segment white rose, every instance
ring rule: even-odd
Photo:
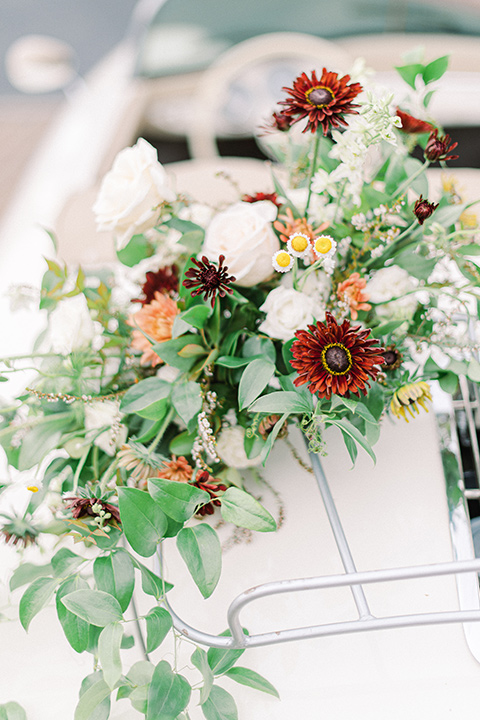
[[[102,346],[102,329],[100,324],[92,320],[85,297],[82,293],[60,301],[50,315],[47,344],[52,351],[66,356],[73,351],[82,349],[92,346],[95,350]]]
[[[312,324],[314,319],[315,305],[314,298],[290,288],[279,286],[270,292],[260,310],[266,313],[266,317],[259,327],[259,331],[267,334],[271,337],[283,340],[288,340],[294,337],[295,330],[306,329],[308,324]]]
[[[125,441],[127,437],[127,430],[126,426],[120,423],[121,415],[118,401],[95,401],[85,406],[85,427],[87,431],[87,438],[96,436],[93,443],[110,456],[114,456],[115,452]],[[97,434],[101,428],[105,428],[104,432]]]
[[[367,284],[366,290],[372,303],[384,303],[374,308],[378,316],[394,320],[410,320],[415,311],[418,303],[416,295],[413,291],[417,286],[414,280],[407,271],[395,265],[379,269]],[[399,298],[389,302],[393,298]]]
[[[269,200],[255,203],[238,202],[214,217],[207,230],[202,253],[212,261],[217,261],[220,255],[224,255],[228,273],[236,277],[236,284],[246,287],[253,286],[267,279],[273,274],[272,257],[275,252],[280,249],[280,244],[271,224],[276,217],[277,209]]]
[[[174,202],[175,194],[171,188],[166,171],[158,161],[155,148],[141,137],[135,145],[119,152],[114,161],[112,168],[104,177],[93,210],[96,216],[98,230],[114,231],[117,249],[119,250],[126,246],[133,235],[145,232],[157,223],[159,213],[158,206],[164,202]]]
[[[220,458],[227,466],[237,468],[244,468],[257,465],[261,462],[260,456],[249,459],[246,454],[244,447],[244,442],[245,430],[241,425],[236,425],[224,428],[218,438],[216,447],[217,453]]]

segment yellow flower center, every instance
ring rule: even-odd
[[[39,491],[39,488],[36,486],[27,486],[27,489],[32,492],[34,493]]]
[[[280,267],[288,267],[291,261],[291,256],[286,252],[280,252],[276,257],[276,261]]]
[[[291,245],[292,249],[296,252],[304,252],[309,244],[307,239],[302,235],[295,235],[291,240]]]
[[[322,254],[326,254],[331,250],[332,246],[332,239],[328,236],[319,236],[315,241],[314,247],[316,251]]]

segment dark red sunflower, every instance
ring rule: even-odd
[[[155,297],[155,293],[158,292],[171,296],[176,294],[178,290],[178,271],[175,265],[162,268],[155,272],[151,271],[146,273],[146,280],[142,287],[144,298],[134,299],[131,302],[138,302],[143,305],[150,304]]]
[[[430,217],[438,206],[438,204],[431,203],[422,196],[416,201],[413,211],[420,225],[423,225],[426,219]]]
[[[206,492],[210,495],[211,501],[202,506],[198,509],[196,514],[202,516],[214,514],[214,506],[220,506],[221,504],[217,493],[226,491],[227,487],[218,480],[214,478],[206,471],[202,471],[197,476],[192,485]]]
[[[402,123],[400,130],[406,133],[412,134],[427,133],[431,133],[434,128],[432,124],[417,118],[397,108],[396,115],[401,119]]]
[[[264,201],[270,201],[279,208],[281,207],[282,203],[279,201],[277,193],[268,193],[258,192],[253,195],[244,194],[241,198],[243,202],[254,203]]]
[[[185,279],[182,284],[189,289],[194,288],[191,292],[192,297],[203,293],[206,301],[210,296],[212,309],[214,307],[217,293],[221,298],[225,297],[226,293],[232,294],[234,290],[228,286],[235,281],[236,277],[227,275],[228,266],[222,266],[226,256],[220,255],[218,262],[218,268],[208,260],[207,256],[203,256],[201,262],[192,257],[191,260],[198,268],[192,268],[185,273]]]
[[[451,139],[449,135],[447,134],[442,137],[438,137],[438,128],[432,131],[425,148],[424,153],[425,158],[433,162],[442,160],[443,161],[458,159],[459,155],[450,155],[448,154],[458,146],[458,141],[450,145]]]
[[[298,373],[298,377],[293,382],[297,386],[309,383],[309,391],[321,398],[330,398],[332,394],[347,396],[352,393],[358,396],[361,392],[366,395],[366,387],[370,386],[368,379],[375,379],[384,361],[382,350],[376,339],[369,337],[370,331],[359,326],[353,327],[347,319],[340,326],[330,312],[326,312],[326,323],[318,322],[314,325],[308,325],[308,331],[300,330],[295,333],[296,339],[291,348],[294,359],[290,363]]]
[[[303,132],[310,130],[313,134],[321,124],[325,136],[331,128],[336,128],[347,123],[344,119],[344,114],[357,114],[357,105],[352,102],[363,89],[359,83],[348,84],[351,76],[347,75],[339,79],[338,73],[328,72],[325,67],[319,80],[314,70],[310,79],[304,72],[294,81],[292,88],[285,87],[281,88],[292,96],[280,102],[285,108],[282,114],[291,118],[292,123],[308,118],[307,124]]]

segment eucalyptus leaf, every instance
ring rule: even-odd
[[[136,488],[122,488],[118,488],[119,508],[124,532],[129,543],[136,552],[144,557],[149,557],[155,553],[158,543],[164,535],[167,528],[167,521],[164,513],[158,504],[145,492]]]
[[[49,563],[42,565],[34,565],[36,564],[26,562],[19,565],[19,566],[13,573],[9,584],[11,592],[25,584],[32,582],[39,577],[51,576],[53,573],[53,569],[51,563]]]
[[[78,568],[86,560],[67,548],[61,548],[52,558],[51,562],[54,573],[57,577],[68,576]]]
[[[187,426],[198,414],[201,410],[203,401],[199,384],[195,382],[185,382],[175,385],[172,394],[172,403],[177,413]]]
[[[160,661],[155,668],[149,688],[146,720],[176,720],[177,716],[184,710],[190,700],[191,688],[187,680],[181,675],[172,671],[170,665],[165,661]]]
[[[117,599],[123,612],[128,608],[133,594],[135,580],[134,575],[134,567],[133,562],[129,554],[122,549],[118,549],[108,555],[97,557],[93,566],[95,582],[98,589],[108,593]]]
[[[295,392],[287,391],[276,391],[257,399],[249,408],[249,412],[276,413],[308,413],[313,411],[313,400],[309,400]]]
[[[210,495],[206,492],[186,483],[181,483],[161,478],[148,479],[148,486],[150,494],[155,502],[160,506],[163,512],[177,522],[184,522],[193,516],[198,506],[210,502]]]
[[[162,643],[172,626],[172,619],[169,612],[165,608],[159,607],[154,607],[149,611],[145,617],[145,619],[147,630],[147,637],[146,648],[148,653],[150,653]]]
[[[69,611],[62,602],[63,597],[77,590],[84,589],[88,589],[88,583],[79,576],[71,577],[62,583],[59,587],[56,594],[56,608],[58,617],[65,635],[69,643],[75,651],[79,653],[83,652],[87,649],[89,642],[89,623],[75,614]]]
[[[123,626],[116,622],[106,625],[103,629],[99,637],[98,646],[98,655],[103,674],[104,679],[109,688],[113,689],[120,678],[122,674],[122,666],[120,654],[120,648],[123,636]]]
[[[221,499],[221,513],[225,521],[230,522],[238,526],[261,532],[270,532],[276,530],[276,522],[272,516],[258,501],[245,491],[233,486],[226,490]]]
[[[92,720],[94,717],[94,713],[101,704],[105,702],[110,696],[111,691],[103,678],[102,673],[95,673],[98,677],[81,695],[74,714],[74,720]],[[99,717],[108,718],[109,714],[109,703],[107,714],[102,716],[96,715],[95,720],[99,719]]]
[[[222,687],[214,685],[206,701],[201,707],[206,720],[238,720],[238,711],[233,697],[225,690]]]
[[[192,345],[198,346],[198,353],[203,353],[205,350],[198,335],[190,334],[186,334],[172,340],[161,343],[153,346],[153,351],[166,363],[183,371],[188,371],[194,363],[196,355],[190,355],[186,358],[179,355],[185,346]]]
[[[153,596],[154,598],[158,600],[163,597],[165,593],[169,591],[173,586],[173,585],[154,573],[148,568],[146,567],[135,558],[132,558],[136,568],[140,570],[141,576],[142,589],[145,594]]]
[[[221,572],[221,546],[216,531],[204,522],[192,527],[182,528],[177,537],[177,547],[203,597],[208,598],[212,593],[217,585]]]
[[[244,371],[240,380],[238,394],[239,409],[241,410],[250,405],[256,399],[269,383],[275,372],[275,365],[269,361],[262,358],[254,360],[248,365]]]
[[[28,631],[29,626],[33,618],[49,603],[53,596],[55,590],[59,583],[59,579],[47,577],[38,577],[25,591],[19,603],[19,615],[20,621],[25,630]]]
[[[152,377],[140,381],[129,388],[123,397],[120,406],[121,411],[126,414],[133,413],[145,409],[158,401],[166,399],[170,395],[171,389],[171,384],[156,377]]]
[[[18,703],[14,702],[8,702],[8,703],[0,705],[0,720],[27,720],[27,716],[24,710]]]
[[[258,673],[248,668],[242,667],[233,667],[226,672],[225,675],[236,682],[240,684],[254,688],[278,698],[280,697],[278,692],[273,685]]]
[[[191,659],[192,664],[201,672],[204,683],[200,690],[200,704],[203,704],[207,700],[214,683],[214,674],[208,662],[207,652],[201,648],[197,648],[192,654]]]
[[[117,600],[112,596],[102,591],[97,591],[89,589],[80,589],[62,597],[61,601],[69,611],[82,618],[91,624],[100,627],[104,627],[108,624],[123,620],[121,608]]]

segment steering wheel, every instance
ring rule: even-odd
[[[299,72],[326,67],[333,70],[347,72],[353,61],[352,56],[340,46],[330,41],[303,33],[278,32],[260,35],[242,42],[223,53],[201,76],[193,100],[192,121],[189,125],[187,137],[191,158],[211,158],[219,155],[215,136],[220,131],[222,135],[239,136],[252,135],[255,127],[270,116],[282,94],[281,86],[291,84]]]

